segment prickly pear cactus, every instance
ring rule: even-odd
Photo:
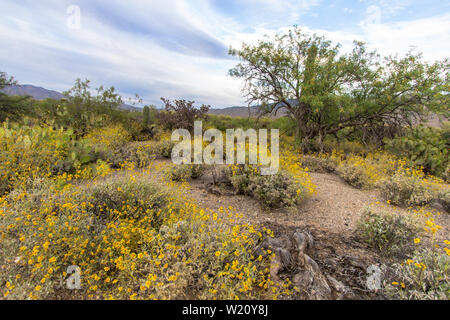
[[[392,140],[386,142],[387,149],[398,156],[407,158],[413,165],[422,166],[429,173],[438,176],[443,176],[449,165],[449,152],[450,142],[445,130],[426,127],[418,127],[412,129],[408,134],[402,137],[398,137]]]

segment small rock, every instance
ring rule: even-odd
[[[291,255],[289,251],[285,249],[281,248],[277,248],[276,250],[276,254],[280,257],[280,260],[282,264],[282,268],[284,268],[288,267],[291,263]]]
[[[316,273],[320,273],[320,269],[317,263],[311,258],[308,255],[304,254],[305,262],[306,264],[310,266],[312,270]]]
[[[314,238],[310,232],[308,231],[304,231],[303,233],[305,234],[308,245],[309,250],[314,248]]]
[[[278,282],[279,280],[278,274],[281,268],[281,264],[282,265],[279,257],[278,256],[274,256],[276,257],[272,259],[270,267],[270,273],[271,277],[274,282]]]
[[[281,240],[277,238],[269,238],[265,240],[262,245],[265,250],[266,248],[266,250],[270,248],[272,249],[281,248],[283,245]]]
[[[360,258],[352,256],[347,256],[348,262],[354,267],[359,268],[365,270],[367,266],[365,262],[360,259]]]
[[[306,250],[308,243],[305,235],[301,232],[300,233],[298,229],[294,234],[293,237],[297,245],[298,250],[301,254],[302,253]]]
[[[293,284],[302,289],[306,291],[311,287],[314,281],[314,277],[313,273],[307,270],[298,273],[294,276],[292,280]]]
[[[333,277],[329,275],[327,275],[327,279],[331,286],[336,290],[338,294],[337,299],[340,300],[351,300],[356,299],[356,296],[352,290],[347,286]]]

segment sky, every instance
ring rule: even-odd
[[[31,84],[59,91],[68,90],[77,78],[90,79],[93,86],[113,86],[126,98],[138,94],[146,104],[162,105],[161,98],[194,100],[198,105],[206,104],[219,108],[246,104],[241,92],[242,81],[228,76],[228,70],[239,62],[236,58],[228,55],[229,47],[239,48],[242,43],[255,43],[265,35],[272,35],[283,32],[296,25],[308,32],[321,34],[342,45],[342,51],[351,50],[352,40],[361,40],[384,55],[404,54],[413,48],[423,53],[425,60],[433,61],[450,57],[450,0],[221,0],[126,0],[69,0],[0,0],[0,70],[12,75],[22,84]]]

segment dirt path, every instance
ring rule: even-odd
[[[232,207],[237,212],[241,213],[243,222],[262,225],[274,231],[275,237],[291,235],[298,229],[306,230],[314,236],[315,248],[311,256],[317,263],[322,271],[340,281],[353,290],[357,297],[374,299],[383,298],[376,293],[368,291],[366,286],[367,268],[371,265],[390,264],[394,261],[392,257],[385,257],[369,247],[356,233],[357,224],[365,207],[370,207],[380,210],[396,211],[400,214],[410,214],[407,210],[395,207],[388,204],[379,197],[376,190],[367,191],[353,188],[336,175],[320,173],[310,173],[313,182],[317,188],[317,194],[309,198],[297,208],[265,211],[255,199],[245,196],[232,194],[232,190],[224,190],[227,195],[211,193],[206,186],[213,180],[208,174],[199,179],[189,181],[190,197],[196,200],[201,207],[208,208],[218,212],[220,207]],[[441,240],[448,238],[450,222],[450,215],[445,214],[436,217],[436,222],[444,227],[440,234]]]
[[[347,239],[354,238],[356,227],[364,208],[369,207],[379,210],[392,211],[407,215],[409,211],[405,209],[389,205],[379,196],[377,190],[359,190],[349,185],[339,177],[333,174],[310,172],[313,183],[317,186],[317,194],[311,197],[301,204],[297,209],[280,209],[268,211],[264,210],[255,199],[240,195],[214,195],[206,190],[205,184],[212,179],[207,176],[200,179],[190,181],[192,196],[203,206],[216,210],[220,207],[227,207],[231,206],[243,215],[246,222],[253,223],[282,225],[289,228],[295,227],[299,228],[308,227],[334,234],[339,234]],[[442,214],[435,217],[437,223],[444,227],[439,237],[443,240],[448,236],[450,228],[450,218],[448,214]]]

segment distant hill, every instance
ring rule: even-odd
[[[43,100],[49,98],[57,100],[62,99],[64,96],[59,92],[53,90],[49,90],[44,88],[31,85],[15,85],[11,86],[7,86],[1,91],[9,95],[26,96],[30,96],[34,99],[39,100]]]
[[[229,107],[221,109],[211,109],[209,110],[209,114],[220,115],[224,115],[234,117],[249,117],[249,115],[252,117],[256,117],[258,114],[259,107],[255,106],[248,108],[250,107],[240,106],[232,106],[234,107]],[[274,118],[278,118],[283,116],[286,114],[285,110],[281,109],[277,112],[277,115],[272,114],[270,117]]]
[[[251,117],[257,115],[257,109],[254,107],[249,108],[244,106],[234,106],[232,107],[228,107],[220,109],[210,109],[208,113],[210,114],[217,115],[224,115],[234,117],[248,117],[250,112]]]
[[[38,100],[51,99],[59,100],[64,98],[63,94],[59,92],[53,90],[45,89],[45,88],[27,84],[25,85],[14,85],[5,87],[1,91],[9,95],[26,96],[30,96],[34,99]],[[141,110],[141,108],[126,104],[123,104],[119,107],[126,110]]]

